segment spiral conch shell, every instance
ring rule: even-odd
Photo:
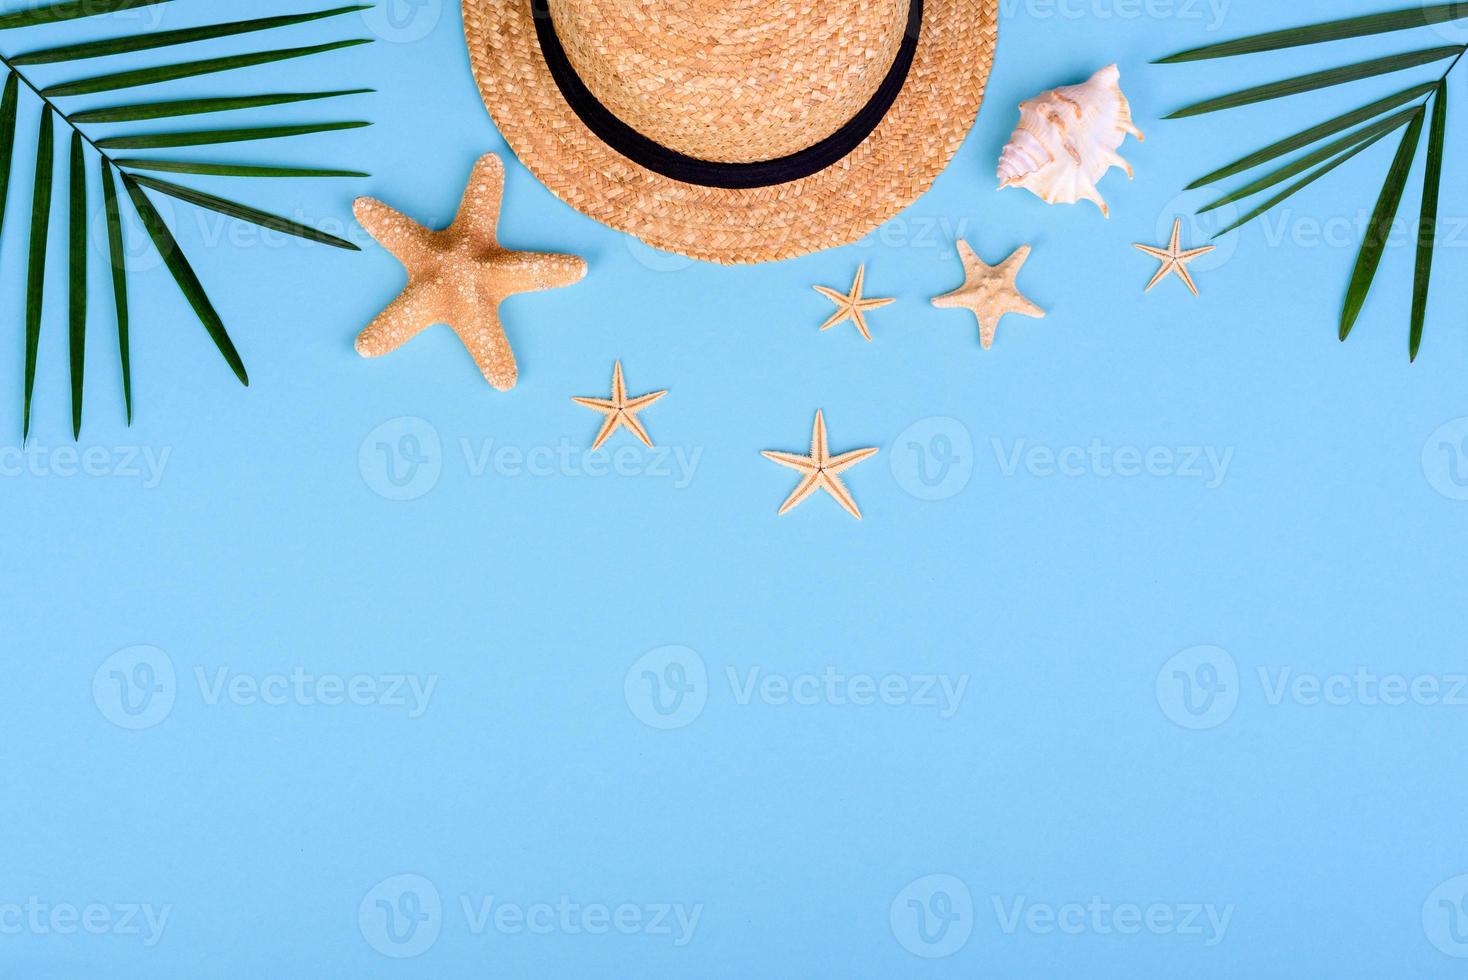
[[[1027,188],[1048,203],[1073,203],[1082,199],[1094,202],[1105,216],[1109,216],[1108,206],[1097,189],[1097,183],[1111,167],[1123,168],[1130,179],[1133,168],[1116,152],[1128,133],[1142,141],[1144,135],[1133,125],[1128,103],[1119,86],[1119,70],[1114,64],[1098,70],[1086,83],[1052,89],[1020,104],[1020,123],[1001,155],[998,170],[1001,187],[1018,186]]]

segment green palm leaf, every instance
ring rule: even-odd
[[[18,84],[18,76],[13,72],[8,75],[0,101],[0,229],[3,229],[12,166],[17,116]]]
[[[1447,111],[1447,87],[1445,81],[1439,83],[1434,100],[1423,188],[1414,281],[1414,290],[1409,342],[1409,359],[1414,361],[1420,346],[1425,319],[1436,233],[1437,214]]]
[[[1339,335],[1341,340],[1346,339],[1360,314],[1382,256],[1386,241],[1397,212],[1423,126],[1423,117],[1420,111],[1408,127],[1389,170],[1360,250],[1342,311]]]
[[[128,175],[124,174],[122,178],[125,189],[154,245],[198,318],[241,383],[248,386],[248,376],[242,361],[222,321],[171,232],[142,190]]]
[[[96,141],[97,148],[105,150],[120,149],[156,149],[265,140],[361,128],[372,124],[365,121],[336,121],[323,123],[219,130],[149,134],[104,138]]]
[[[1215,239],[1248,223],[1276,206],[1384,138],[1386,134],[1382,133],[1352,148],[1314,171],[1256,207],[1237,220],[1212,236]]]
[[[0,14],[0,30],[27,27],[118,12],[163,3],[169,0],[64,0],[46,6]]]
[[[271,106],[369,93],[372,89],[349,90],[303,93],[285,93],[269,95],[205,98],[123,105],[72,113],[69,117],[72,122],[78,124],[150,120]]]
[[[33,195],[27,282],[26,317],[26,343],[24,381],[23,441],[28,437],[42,314],[45,271],[52,193],[54,146],[54,130],[53,111],[49,106],[43,106],[40,119]]]
[[[51,216],[57,190],[56,129],[58,122],[70,131],[67,223],[69,364],[73,436],[78,438],[83,415],[89,306],[96,304],[88,296],[88,147],[97,150],[126,417],[132,423],[133,403],[126,252],[119,178],[149,237],[207,333],[241,382],[249,384],[244,365],[221,319],[179,243],[148,196],[153,190],[240,221],[353,251],[353,242],[224,197],[140,175],[135,170],[217,177],[274,178],[368,176],[357,170],[290,165],[148,159],[118,160],[116,151],[274,140],[369,126],[365,120],[266,124],[92,138],[85,127],[263,109],[369,93],[369,88],[226,94],[209,97],[156,97],[83,107],[70,114],[61,111],[52,100],[170,82],[329,53],[370,41],[358,37],[293,48],[267,42],[268,50],[244,51],[65,80],[43,87],[26,76],[27,66],[76,62],[248,35],[336,17],[371,8],[369,3],[337,0],[337,7],[98,39],[64,39],[0,61],[6,76],[0,99],[0,231],[4,224],[20,98],[30,91],[40,110],[26,280],[23,434],[28,439],[42,329]],[[165,0],[2,0],[0,8],[33,3],[29,9],[0,12],[0,32],[151,6]]]
[[[140,175],[130,174],[125,179],[129,181],[160,192],[192,204],[272,230],[278,231],[312,241],[354,251],[360,250],[355,244],[305,225],[233,201],[168,182]]]
[[[1334,118],[1274,143],[1193,181],[1186,189],[1193,190],[1237,174],[1316,142],[1321,139],[1371,119],[1433,90],[1437,83],[1427,82],[1407,89]]]
[[[87,304],[87,196],[83,139],[80,132],[73,130],[70,156],[69,287],[69,350],[71,373],[71,401],[74,439],[79,437],[82,416]]]
[[[217,176],[261,177],[268,178],[306,177],[369,177],[368,173],[352,170],[225,164],[185,161],[170,161],[135,158],[119,158],[115,162],[120,166],[135,170]]]
[[[223,72],[318,54],[362,44],[370,43],[370,39],[358,38],[302,47],[207,59],[197,61],[115,73],[67,82],[43,88],[40,93],[48,99],[98,93]]]
[[[1256,103],[1311,91],[1424,65],[1459,55],[1466,49],[1461,44],[1431,48],[1379,58],[1295,77],[1250,88],[1187,106],[1168,115],[1168,119],[1183,118]]]
[[[1454,2],[1428,6],[1419,6],[1392,12],[1341,19],[1307,26],[1264,33],[1181,52],[1154,62],[1162,64],[1220,58],[1416,28],[1448,22],[1468,17],[1468,3]]]
[[[118,340],[126,416],[129,426],[132,421],[132,407],[128,305],[127,294],[125,247],[114,178],[111,166],[104,157],[101,162],[101,173],[108,233],[109,253],[118,330]]]
[[[262,18],[161,32],[155,32],[54,47],[27,52],[10,59],[12,64],[19,66],[73,61],[153,49],[284,27],[371,8],[371,4],[361,4],[299,14]]]
[[[1420,113],[1420,108],[1413,107],[1402,111],[1347,135],[1249,183],[1201,208],[1198,213],[1204,213],[1253,195],[1299,174],[1349,148],[1403,126]]]

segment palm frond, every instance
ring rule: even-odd
[[[1164,118],[1172,119],[1189,117],[1281,98],[1421,66],[1461,55],[1465,49],[1461,44],[1430,48],[1379,58],[1298,76],[1246,89],[1193,104],[1175,111]]]
[[[1409,339],[1409,360],[1415,361],[1420,345],[1424,326],[1436,237],[1437,212],[1442,168],[1443,147],[1445,136],[1448,92],[1446,82],[1439,82],[1435,95],[1424,178],[1418,234],[1418,246],[1414,275],[1413,301]]]
[[[1396,108],[1433,90],[1437,83],[1428,81],[1338,116],[1265,147],[1193,181],[1184,189],[1193,190],[1237,174],[1297,150]]]
[[[10,59],[11,64],[18,66],[57,63],[130,53],[296,25],[371,8],[369,4],[360,4],[300,14],[262,18],[161,32],[153,32],[36,50],[20,54]]]
[[[79,436],[84,407],[86,334],[89,326],[87,169],[93,155],[100,175],[126,419],[132,424],[133,401],[129,303],[122,201],[127,200],[192,310],[238,379],[248,385],[248,373],[223,321],[178,240],[148,196],[149,191],[165,194],[182,203],[318,243],[356,250],[352,242],[232,199],[145,176],[137,170],[238,178],[361,177],[361,171],[268,163],[242,164],[119,158],[116,151],[286,140],[367,126],[367,121],[271,122],[189,131],[173,130],[107,137],[90,135],[84,127],[252,111],[370,93],[362,87],[306,92],[245,92],[207,97],[169,97],[76,106],[69,100],[148,85],[160,85],[330,53],[370,42],[367,37],[288,47],[276,45],[193,61],[176,56],[162,64],[40,84],[27,77],[25,68],[173,49],[199,42],[243,37],[329,19],[370,8],[370,4],[356,3],[281,15],[35,47],[10,57],[0,54],[6,77],[0,100],[0,228],[4,224],[19,102],[27,92],[40,106],[34,187],[32,191],[26,289],[23,436],[29,438],[44,310],[46,268],[51,226],[56,184],[55,138],[58,124],[70,130],[67,225],[70,396],[73,437]],[[57,0],[26,9],[0,13],[0,31],[12,31],[150,6],[170,0]]]
[[[1356,322],[1372,284],[1403,194],[1406,181],[1422,130],[1423,118],[1420,111],[1408,127],[1390,167],[1364,238],[1351,279],[1342,313],[1339,337],[1344,341]]]
[[[1388,168],[1359,249],[1340,312],[1338,336],[1345,341],[1359,319],[1378,270],[1430,112],[1430,123],[1416,247],[1409,335],[1409,357],[1415,361],[1423,335],[1437,239],[1437,222],[1446,140],[1448,78],[1463,59],[1468,46],[1449,45],[1404,52],[1256,86],[1189,105],[1168,117],[1193,116],[1337,86],[1452,58],[1437,79],[1417,84],[1340,114],[1238,158],[1192,182],[1190,190],[1249,171],[1299,150],[1310,151],[1206,205],[1204,211],[1243,199],[1295,177],[1299,178],[1217,233],[1215,239],[1246,224],[1367,150],[1396,129],[1406,127]],[[1338,19],[1301,27],[1272,31],[1187,50],[1159,60],[1166,63],[1207,60],[1389,33],[1468,19],[1468,1],[1411,6],[1397,11]]]
[[[1185,51],[1157,60],[1157,65],[1228,57],[1398,31],[1444,23],[1468,17],[1468,2],[1453,2],[1429,6],[1420,6],[1392,12],[1346,18],[1303,27],[1269,32]]]

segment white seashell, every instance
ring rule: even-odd
[[[1133,125],[1128,103],[1120,88],[1118,67],[1113,64],[1098,71],[1085,83],[1049,90],[1020,104],[1020,122],[1003,151],[998,168],[1000,187],[1019,186],[1030,190],[1048,203],[1073,203],[1082,199],[1093,201],[1107,217],[1109,209],[1095,185],[1111,167],[1121,167],[1131,177],[1133,168],[1116,152],[1129,132],[1140,141],[1144,135]]]

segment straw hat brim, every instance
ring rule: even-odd
[[[522,163],[562,200],[592,218],[634,236],[656,249],[727,265],[782,259],[856,241],[916,200],[946,167],[975,121],[993,60],[997,31],[997,0],[925,0],[917,49],[904,86],[884,118],[863,142],[838,162],[802,180],[749,189],[704,187],[665,177],[629,160],[590,131],[563,97],[542,55],[529,0],[463,0],[463,19],[473,69],[483,99],[499,129]]]

